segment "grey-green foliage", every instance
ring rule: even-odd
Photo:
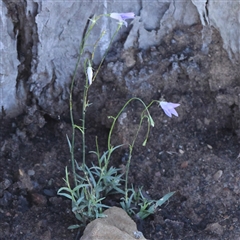
[[[66,197],[72,200],[72,211],[81,224],[72,226],[69,228],[73,228],[81,226],[85,226],[90,221],[97,218],[104,217],[103,210],[110,207],[102,203],[106,196],[110,194],[117,193],[124,194],[124,191],[120,187],[122,179],[122,174],[118,174],[118,169],[113,167],[107,168],[105,164],[102,167],[96,166],[93,163],[91,169],[86,165],[79,166],[76,162],[76,169],[79,173],[76,177],[77,181],[77,185],[72,189],[70,185],[69,174],[66,167],[66,173],[65,182],[68,187],[63,187],[58,190],[58,194]]]
[[[157,200],[152,200],[147,198],[143,196],[142,190],[141,188],[136,191],[133,187],[130,189],[128,189],[128,193],[129,197],[127,198],[122,198],[122,200],[120,203],[122,207],[129,215],[133,215],[140,219],[143,219],[154,213],[156,209],[166,202],[175,192],[171,192],[165,195],[161,199]]]

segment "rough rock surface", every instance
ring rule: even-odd
[[[136,223],[131,219],[123,209],[115,207],[112,207],[104,212],[104,214],[108,216],[105,218],[100,218],[95,220],[88,224],[88,225],[84,231],[84,235],[82,236],[81,240],[104,240],[108,239],[115,240],[128,240],[141,239],[145,239],[141,232],[138,231],[136,227]]]
[[[209,17],[210,25],[216,28],[219,32],[223,41],[223,45],[224,49],[226,49],[229,55],[229,56],[233,63],[235,62],[239,64],[240,44],[240,32],[239,28],[240,24],[240,19],[239,15],[240,11],[240,2],[238,1],[225,2],[223,1],[208,1],[209,3],[207,6],[208,13]]]
[[[1,12],[0,17],[0,33],[1,31],[0,40],[0,49],[1,53],[0,60],[0,107],[4,106],[5,110],[6,108],[10,117],[12,113],[18,114],[20,112],[17,110],[18,104],[15,93],[16,91],[16,81],[18,73],[17,65],[19,65],[19,61],[17,55],[18,55],[17,50],[16,33],[14,33],[14,26],[10,18],[6,17],[7,13],[7,9],[4,3],[1,0],[0,5]]]
[[[2,31],[0,47],[3,52],[1,56],[0,104],[8,116],[15,116],[25,109],[25,105],[33,105],[37,104],[40,109],[54,118],[68,110],[68,103],[69,85],[76,61],[80,41],[88,20],[93,14],[134,11],[138,16],[128,28],[123,28],[117,39],[124,35],[125,49],[132,47],[146,49],[153,45],[159,45],[162,39],[177,29],[187,28],[201,22],[203,26],[202,33],[202,49],[207,53],[209,44],[212,40],[212,29],[217,28],[223,41],[222,46],[226,49],[233,64],[237,64],[239,51],[239,2],[235,1],[227,2],[205,1],[171,0],[162,2],[156,1],[149,2],[143,1],[134,1],[121,3],[104,1],[65,1],[57,2],[38,0],[22,1],[8,1],[4,0],[1,4],[1,24]],[[116,22],[105,17],[98,25],[89,41],[90,46],[95,42],[101,31],[106,29],[107,33],[101,41],[100,46],[96,54],[95,62],[97,63],[105,51],[107,45],[116,28]],[[217,78],[221,76],[221,71],[216,74]],[[224,81],[228,83],[228,78]]]

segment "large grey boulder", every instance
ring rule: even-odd
[[[199,23],[203,24],[202,35],[202,50],[208,53],[208,45],[211,41],[212,29],[218,29],[223,42],[222,46],[228,53],[233,65],[239,62],[239,5],[239,1],[221,2],[215,1],[185,0],[151,1],[140,1],[136,0],[124,2],[94,1],[60,1],[30,0],[9,1],[4,0],[0,3],[1,10],[0,14],[1,20],[1,32],[0,47],[1,51],[0,80],[0,104],[7,116],[15,116],[25,110],[25,106],[37,105],[37,107],[54,118],[68,110],[69,86],[76,62],[81,39],[88,20],[90,16],[115,12],[125,12],[134,11],[137,17],[128,28],[123,27],[115,40],[119,40],[123,35],[125,40],[124,47],[126,51],[132,47],[139,49],[146,49],[154,45],[159,45],[162,39],[177,29],[185,29]],[[106,34],[101,40],[95,56],[95,63],[99,62],[104,53],[117,26],[116,20],[108,18],[103,18],[92,33],[88,43],[89,51],[92,51],[92,47],[102,31],[106,30]],[[77,79],[81,78],[82,69],[78,70]]]

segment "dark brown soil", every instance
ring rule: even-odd
[[[189,132],[187,124],[177,124],[177,118],[168,119],[158,108],[157,111],[162,120],[155,124],[162,125],[161,132],[152,130],[147,147],[141,147],[140,143],[135,150],[131,167],[130,180],[133,184],[143,187],[153,199],[158,199],[170,191],[177,191],[176,195],[152,216],[142,222],[138,222],[138,226],[148,239],[238,239],[240,235],[239,220],[240,216],[239,199],[240,186],[239,181],[240,177],[239,168],[239,151],[237,139],[231,131],[214,132],[206,131],[205,134],[196,132]],[[77,222],[71,211],[71,202],[57,195],[57,190],[63,185],[64,169],[66,165],[70,165],[69,160],[70,156],[65,136],[70,130],[70,124],[62,120],[56,121],[46,117],[47,122],[34,138],[29,138],[26,129],[19,129],[22,117],[10,120],[3,120],[1,128],[2,137],[1,141],[0,184],[0,204],[1,208],[0,215],[0,239],[76,239],[78,231],[67,230],[68,226]],[[107,129],[100,131],[100,138],[103,144],[106,139]],[[120,157],[113,160],[116,167],[124,163]],[[89,141],[93,142],[96,133],[89,128],[92,135]]]

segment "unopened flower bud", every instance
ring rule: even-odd
[[[93,67],[89,66],[87,68],[87,74],[89,85],[90,86],[92,84],[93,72],[92,68]]]

